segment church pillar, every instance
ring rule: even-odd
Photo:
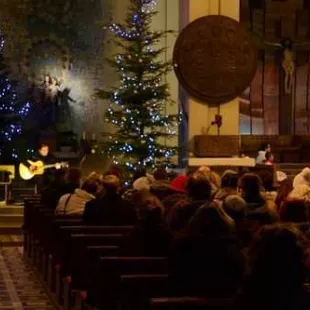
[[[216,134],[225,135],[239,135],[239,103],[238,99],[225,103],[218,107],[213,107],[198,102],[190,98],[188,107],[189,111],[189,140],[192,141],[192,138],[196,135],[205,134],[208,127],[213,120],[214,120],[215,114],[221,114],[223,118],[223,125],[219,130],[213,126],[208,133],[216,136]],[[239,14],[240,0],[181,0],[183,7],[186,5],[188,8],[188,16],[184,14],[188,19],[188,23],[200,17],[208,15],[224,15],[239,20]],[[183,20],[180,24],[185,24]]]

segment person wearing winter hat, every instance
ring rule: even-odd
[[[240,220],[244,220],[245,216],[245,213],[246,203],[244,199],[238,195],[230,195],[225,199],[222,206],[225,212],[233,219],[237,221]]]
[[[171,181],[169,188],[176,192],[182,193],[185,193],[186,191],[186,186],[188,179],[188,177],[184,175],[180,175]]]
[[[309,199],[310,197],[310,186],[307,184],[301,184],[295,187],[294,187],[292,191],[288,196],[289,199]]]
[[[151,183],[149,178],[145,176],[146,177],[141,177],[134,181],[133,185],[133,189],[139,191],[149,191],[151,186]]]
[[[294,178],[293,184],[293,188],[294,188],[302,184],[310,185],[310,168],[306,167]]]
[[[165,209],[165,217],[169,219],[172,210],[177,203],[188,198],[187,195],[186,190],[186,186],[188,179],[189,178],[185,175],[179,175],[171,181],[168,187],[170,192],[162,201],[163,204]]]
[[[238,195],[233,195],[226,197],[222,205],[223,210],[235,221],[236,233],[242,247],[242,248],[246,248],[252,240],[254,235],[260,226],[258,222],[246,219],[246,211],[247,203],[243,198]]]

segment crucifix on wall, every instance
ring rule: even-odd
[[[301,51],[310,51],[310,42],[302,42],[294,41],[290,38],[286,38],[279,43],[274,42],[274,43],[269,42],[265,42],[266,45],[275,48],[276,52],[277,50],[281,51],[282,56],[282,60],[281,65],[283,70],[285,74],[284,84],[284,89],[286,94],[291,94],[293,86],[294,76],[296,67],[295,58],[296,52]]]
[[[281,66],[283,70],[285,75],[284,82],[284,88],[285,94],[291,94],[293,87],[294,76],[296,68],[295,58],[296,52],[302,51],[309,52],[310,50],[310,41],[294,41],[290,38],[286,38],[278,42],[268,42],[264,41],[261,43],[259,43],[259,48],[267,52],[281,52]]]

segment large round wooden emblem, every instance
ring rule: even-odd
[[[253,43],[251,44],[247,34],[240,23],[228,17],[217,15],[212,15],[197,19],[184,28],[177,40],[175,45],[173,59],[175,72],[182,87],[194,98],[200,101],[212,104],[218,104],[227,102],[239,96],[250,84],[256,72],[257,66],[257,51]]]

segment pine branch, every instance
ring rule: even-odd
[[[156,44],[167,35],[173,34],[173,31],[152,31],[152,19],[158,12],[150,11],[144,7],[147,0],[130,0],[131,5],[128,11],[124,24],[112,23],[105,29],[115,36],[110,40],[122,51],[106,61],[119,75],[119,85],[106,90],[96,90],[96,97],[109,101],[109,107],[105,115],[105,121],[113,126],[115,131],[104,145],[106,152],[117,161],[121,160],[127,167],[133,168],[138,165],[153,166],[157,158],[168,159],[175,154],[175,148],[167,146],[159,142],[159,138],[169,139],[175,136],[178,118],[174,115],[165,115],[166,105],[172,103],[169,91],[169,86],[165,81],[165,77],[172,69],[172,61],[164,62],[160,58],[167,48],[155,48]]]

